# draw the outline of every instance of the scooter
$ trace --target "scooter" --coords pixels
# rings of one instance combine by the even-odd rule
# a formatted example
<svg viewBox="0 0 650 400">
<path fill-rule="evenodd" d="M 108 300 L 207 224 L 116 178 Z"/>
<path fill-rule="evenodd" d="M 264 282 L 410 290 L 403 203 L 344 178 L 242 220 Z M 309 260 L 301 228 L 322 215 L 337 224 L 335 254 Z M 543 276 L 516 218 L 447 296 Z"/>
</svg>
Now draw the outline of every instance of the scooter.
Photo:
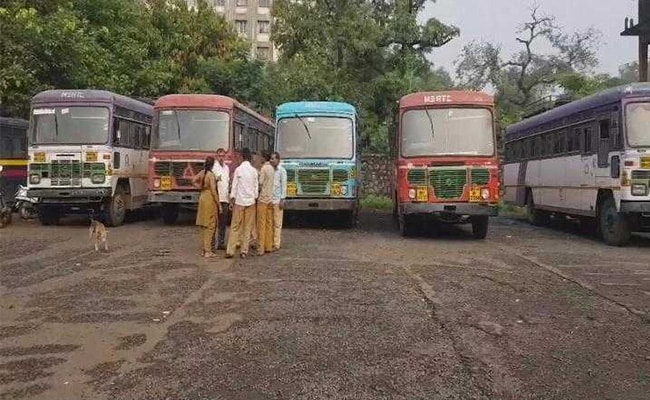
<svg viewBox="0 0 650 400">
<path fill-rule="evenodd" d="M 0 228 L 3 228 L 11 223 L 12 211 L 10 207 L 6 204 L 4 196 L 4 190 L 1 184 L 0 186 Z M 0 178 L 2 175 L 3 166 L 0 165 Z"/>
<path fill-rule="evenodd" d="M 36 198 L 27 196 L 27 186 L 19 185 L 18 189 L 15 194 L 14 211 L 18 212 L 19 216 L 24 220 L 36 218 L 38 215 L 37 207 L 36 205 L 40 199 Z"/>
</svg>

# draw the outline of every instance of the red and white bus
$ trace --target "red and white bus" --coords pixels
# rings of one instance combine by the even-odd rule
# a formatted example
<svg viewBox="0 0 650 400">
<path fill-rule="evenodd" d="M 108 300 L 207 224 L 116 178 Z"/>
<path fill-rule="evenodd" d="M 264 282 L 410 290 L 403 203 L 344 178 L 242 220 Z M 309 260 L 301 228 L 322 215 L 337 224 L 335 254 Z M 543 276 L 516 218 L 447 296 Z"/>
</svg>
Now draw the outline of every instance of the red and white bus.
<svg viewBox="0 0 650 400">
<path fill-rule="evenodd" d="M 226 96 L 193 94 L 174 94 L 159 98 L 154 105 L 155 115 L 149 166 L 149 202 L 162 205 L 163 221 L 167 224 L 173 224 L 177 218 L 181 207 L 194 208 L 198 202 L 199 192 L 191 183 L 192 177 L 200 171 L 207 156 L 214 156 L 218 148 L 224 148 L 227 154 L 226 161 L 232 171 L 239 163 L 238 151 L 247 147 L 253 152 L 270 151 L 273 147 L 274 122 L 259 114 L 235 100 Z"/>
<path fill-rule="evenodd" d="M 400 231 L 404 237 L 412 235 L 416 226 L 431 216 L 442 222 L 449 223 L 471 222 L 474 237 L 481 239 L 487 236 L 489 216 L 497 215 L 497 203 L 499 199 L 499 163 L 497 153 L 497 144 L 494 126 L 494 104 L 492 96 L 479 92 L 449 91 L 445 92 L 422 92 L 404 96 L 399 102 L 399 110 L 396 116 L 396 134 L 391 139 L 391 147 L 395 163 L 394 196 L 394 213 L 399 222 Z"/>
</svg>

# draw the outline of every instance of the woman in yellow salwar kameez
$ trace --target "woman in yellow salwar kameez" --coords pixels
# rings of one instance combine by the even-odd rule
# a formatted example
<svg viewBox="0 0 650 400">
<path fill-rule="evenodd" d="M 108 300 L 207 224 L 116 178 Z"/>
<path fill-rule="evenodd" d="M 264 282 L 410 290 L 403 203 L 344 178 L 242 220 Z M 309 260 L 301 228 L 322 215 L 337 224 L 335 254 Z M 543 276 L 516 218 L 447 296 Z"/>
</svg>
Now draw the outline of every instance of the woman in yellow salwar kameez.
<svg viewBox="0 0 650 400">
<path fill-rule="evenodd" d="M 205 161 L 204 169 L 192 179 L 193 184 L 201 190 L 198 204 L 198 208 L 196 220 L 196 225 L 201 227 L 202 256 L 207 258 L 217 256 L 213 251 L 213 241 L 218 223 L 218 216 L 220 212 L 220 206 L 217 185 L 218 179 L 212 171 L 215 161 L 214 157 L 208 156 Z"/>
</svg>

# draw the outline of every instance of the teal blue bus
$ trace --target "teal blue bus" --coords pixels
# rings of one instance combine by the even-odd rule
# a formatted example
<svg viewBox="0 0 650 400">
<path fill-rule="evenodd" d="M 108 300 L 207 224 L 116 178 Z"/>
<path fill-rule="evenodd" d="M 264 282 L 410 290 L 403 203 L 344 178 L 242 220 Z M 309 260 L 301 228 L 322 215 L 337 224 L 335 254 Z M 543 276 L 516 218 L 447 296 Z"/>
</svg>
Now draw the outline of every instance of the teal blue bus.
<svg viewBox="0 0 650 400">
<path fill-rule="evenodd" d="M 355 107 L 346 102 L 293 102 L 280 105 L 276 111 L 275 149 L 283 159 L 282 164 L 287 172 L 287 198 L 285 202 L 285 211 L 324 211 L 334 214 L 349 226 L 356 224 L 359 207 L 359 187 L 360 159 L 359 154 L 358 115 Z"/>
</svg>

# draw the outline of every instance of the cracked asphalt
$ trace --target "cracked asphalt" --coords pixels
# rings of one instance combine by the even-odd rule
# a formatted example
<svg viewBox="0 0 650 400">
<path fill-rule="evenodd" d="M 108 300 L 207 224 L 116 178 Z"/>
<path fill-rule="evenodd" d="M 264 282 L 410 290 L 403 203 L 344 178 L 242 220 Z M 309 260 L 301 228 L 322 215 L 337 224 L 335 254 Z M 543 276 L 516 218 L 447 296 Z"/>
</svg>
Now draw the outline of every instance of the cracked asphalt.
<svg viewBox="0 0 650 400">
<path fill-rule="evenodd" d="M 645 399 L 650 399 L 650 238 L 637 236 L 627 248 L 608 247 L 571 224 L 537 229 L 515 219 L 493 218 L 488 240 L 472 240 L 468 227 L 432 228 L 415 238 L 401 239 L 388 213 L 364 212 L 358 229 L 346 230 L 320 226 L 322 221 L 304 221 L 285 229 L 283 251 L 262 257 L 204 260 L 198 257 L 198 233 L 190 218 L 174 228 L 144 218 L 109 231 L 110 253 L 94 253 L 84 221 L 66 221 L 57 227 L 42 227 L 35 221 L 19 221 L 0 231 L 0 399 Z"/>
</svg>

